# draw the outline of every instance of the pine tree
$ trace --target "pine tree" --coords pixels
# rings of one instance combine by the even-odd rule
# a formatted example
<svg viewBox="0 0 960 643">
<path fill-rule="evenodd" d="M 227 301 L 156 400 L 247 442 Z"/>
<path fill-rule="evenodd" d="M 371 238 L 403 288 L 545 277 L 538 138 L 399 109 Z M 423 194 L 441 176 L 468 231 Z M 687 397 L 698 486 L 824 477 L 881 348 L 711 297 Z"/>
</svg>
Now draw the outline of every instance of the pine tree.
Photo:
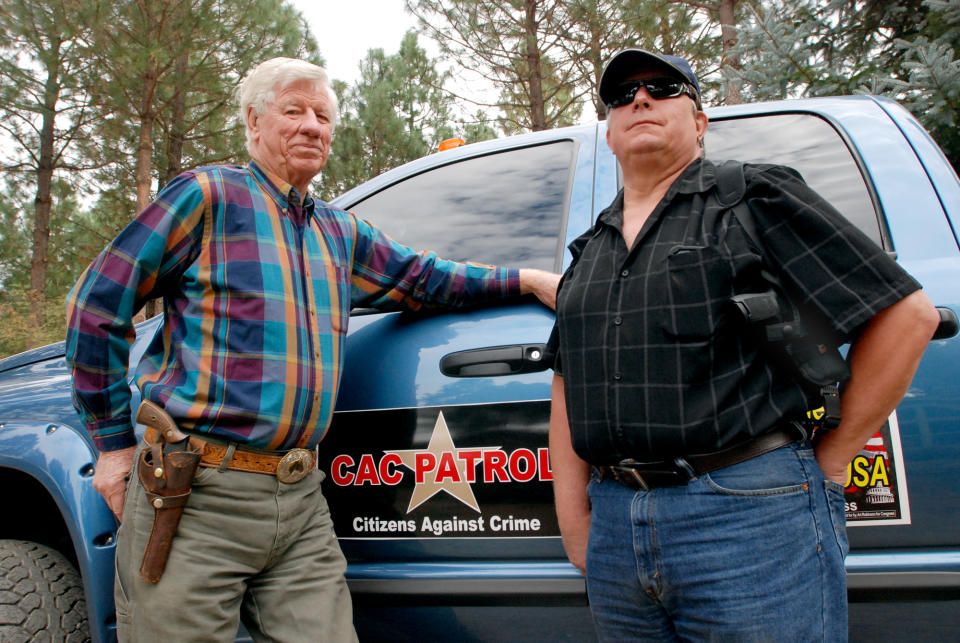
<svg viewBox="0 0 960 643">
<path fill-rule="evenodd" d="M 238 124 L 233 92 L 238 82 L 256 63 L 281 54 L 322 63 L 301 14 L 281 0 L 257 0 L 248 3 L 237 0 L 126 0 L 109 4 L 100 15 L 92 55 L 104 78 L 91 91 L 103 115 L 98 128 L 98 145 L 87 151 L 105 166 L 97 180 L 110 188 L 95 210 L 106 228 L 119 229 L 150 202 L 157 189 L 185 169 L 218 162 L 245 163 L 243 128 Z M 147 317 L 159 311 L 154 302 L 147 306 Z M 135 196 L 133 204 L 127 194 Z"/>
<path fill-rule="evenodd" d="M 940 144 L 955 167 L 960 159 L 960 139 L 955 126 L 960 108 L 960 0 L 790 0 L 742 0 L 743 10 L 736 50 L 742 61 L 742 68 L 732 73 L 741 84 L 743 97 L 748 100 L 759 100 L 862 93 L 886 95 L 899 101 L 909 108 Z"/>
<path fill-rule="evenodd" d="M 560 30 L 558 45 L 564 52 L 564 56 L 577 70 L 577 84 L 584 92 L 593 106 L 598 120 L 605 120 L 606 108 L 600 101 L 596 91 L 605 64 L 616 52 L 628 47 L 636 41 L 636 34 L 632 28 L 633 3 L 616 0 L 569 0 L 562 5 L 563 17 L 555 23 Z"/>
<path fill-rule="evenodd" d="M 348 88 L 342 82 L 336 85 L 340 101 L 340 121 L 335 131 L 332 153 L 322 177 L 322 193 L 327 198 L 331 198 L 352 187 L 387 170 L 424 155 L 435 149 L 440 141 L 453 136 L 455 124 L 451 109 L 453 99 L 443 88 L 448 75 L 438 71 L 435 63 L 419 45 L 416 33 L 410 32 L 404 36 L 398 54 L 388 55 L 381 49 L 371 49 L 360 65 L 361 76 L 355 86 Z"/>
<path fill-rule="evenodd" d="M 720 70 L 724 80 L 724 86 L 722 100 L 723 104 L 737 104 L 741 102 L 740 94 L 736 77 L 736 72 L 741 68 L 740 59 L 737 53 L 736 46 L 738 38 L 737 33 L 737 14 L 736 10 L 740 0 L 680 0 L 689 6 L 697 8 L 706 13 L 712 21 L 719 25 L 720 31 L 721 53 Z"/>
<path fill-rule="evenodd" d="M 898 38 L 895 43 L 898 50 L 902 52 L 903 76 L 885 78 L 880 84 L 881 88 L 891 93 L 918 117 L 944 150 L 955 169 L 960 169 L 960 133 L 956 127 L 960 117 L 960 0 L 929 0 L 923 4 L 929 11 L 922 22 L 920 32 L 910 39 Z"/>
<path fill-rule="evenodd" d="M 512 131 L 549 129 L 574 122 L 580 113 L 584 91 L 578 84 L 580 71 L 565 56 L 560 44 L 564 37 L 563 22 L 565 15 L 563 0 L 407 0 L 407 7 L 418 19 L 422 33 L 435 40 L 443 53 L 500 90 L 500 102 L 496 106 L 504 111 L 500 122 Z"/>
<path fill-rule="evenodd" d="M 81 54 L 90 35 L 84 24 L 94 3 L 78 0 L 9 0 L 0 7 L 0 31 L 4 43 L 0 48 L 0 131 L 12 144 L 0 160 L 0 165 L 6 172 L 23 174 L 28 180 L 9 183 L 34 193 L 33 203 L 23 210 L 32 212 L 30 242 L 22 247 L 30 247 L 29 287 L 25 292 L 30 301 L 30 325 L 41 329 L 47 324 L 44 313 L 48 294 L 48 265 L 50 254 L 51 217 L 55 215 L 53 187 L 56 172 L 77 167 L 75 144 L 84 137 L 91 118 L 83 77 L 89 62 Z"/>
<path fill-rule="evenodd" d="M 56 206 L 51 211 L 47 274 L 44 297 L 40 299 L 31 296 L 30 271 L 31 256 L 23 252 L 32 239 L 31 222 L 26 214 L 30 212 L 29 177 L 21 174 L 8 177 L 0 193 L 0 320 L 0 356 L 22 351 L 28 348 L 61 340 L 63 336 L 63 301 L 82 267 L 78 258 L 86 259 L 93 248 L 100 249 L 100 240 L 87 221 L 76 196 L 76 186 L 56 175 L 51 184 L 51 199 Z"/>
<path fill-rule="evenodd" d="M 119 175 L 113 170 L 112 181 L 123 177 L 126 187 L 133 181 L 137 211 L 147 205 L 155 191 L 181 170 L 216 162 L 242 162 L 245 158 L 242 129 L 237 122 L 233 92 L 238 82 L 255 64 L 278 55 L 302 57 L 321 64 L 315 40 L 308 34 L 301 15 L 281 0 L 259 0 L 252 2 L 205 0 L 184 3 L 177 0 L 127 0 L 112 3 L 98 21 L 107 26 L 97 32 L 94 55 L 104 80 L 92 89 L 104 116 L 99 129 L 99 151 L 106 162 L 124 168 Z M 117 213 L 119 218 L 128 220 L 135 212 Z"/>
</svg>

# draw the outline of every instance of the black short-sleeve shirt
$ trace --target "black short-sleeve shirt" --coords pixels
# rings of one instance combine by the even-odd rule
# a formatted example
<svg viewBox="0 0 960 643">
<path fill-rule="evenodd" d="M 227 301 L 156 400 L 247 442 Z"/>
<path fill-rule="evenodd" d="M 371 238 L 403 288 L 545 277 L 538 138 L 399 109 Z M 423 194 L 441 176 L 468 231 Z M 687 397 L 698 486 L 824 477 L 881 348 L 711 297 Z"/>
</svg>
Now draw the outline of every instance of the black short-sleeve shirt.
<svg viewBox="0 0 960 643">
<path fill-rule="evenodd" d="M 767 430 L 786 420 L 798 419 L 820 402 L 795 377 L 773 358 L 758 333 L 751 331 L 730 303 L 732 295 L 768 290 L 760 267 L 775 273 L 792 299 L 842 339 L 850 339 L 867 320 L 920 287 L 896 262 L 805 184 L 792 168 L 745 164 L 746 202 L 752 213 L 762 249 L 755 246 L 733 213 L 708 196 L 716 184 L 716 167 L 708 160 L 697 160 L 680 175 L 643 226 L 630 250 L 622 237 L 623 193 L 600 215 L 594 227 L 569 245 L 575 259 L 564 275 L 558 295 L 556 325 L 550 341 L 556 356 L 555 371 L 563 376 L 573 445 L 580 457 L 594 464 L 613 464 L 627 457 L 645 461 L 715 451 Z"/>
</svg>

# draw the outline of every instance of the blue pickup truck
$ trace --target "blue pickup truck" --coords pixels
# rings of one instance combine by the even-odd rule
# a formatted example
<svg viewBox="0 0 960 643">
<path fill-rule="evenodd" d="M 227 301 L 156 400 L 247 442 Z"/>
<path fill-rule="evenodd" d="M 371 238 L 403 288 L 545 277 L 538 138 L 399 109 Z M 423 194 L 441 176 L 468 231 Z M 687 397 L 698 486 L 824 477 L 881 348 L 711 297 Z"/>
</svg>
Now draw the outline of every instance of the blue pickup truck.
<svg viewBox="0 0 960 643">
<path fill-rule="evenodd" d="M 544 349 L 553 321 L 551 312 L 531 299 L 451 314 L 352 312 L 341 392 L 332 428 L 319 448 L 325 488 L 348 565 L 360 640 L 550 641 L 594 639 L 582 577 L 564 558 L 553 508 L 547 432 L 551 375 Z M 786 101 L 711 109 L 706 149 L 709 158 L 782 163 L 796 167 L 812 185 L 921 281 L 944 320 L 904 401 L 849 466 L 847 498 L 851 640 L 909 636 L 915 640 L 956 640 L 960 634 L 960 342 L 954 337 L 960 299 L 960 181 L 938 148 L 913 117 L 893 101 L 864 96 Z M 62 343 L 0 360 L 0 640 L 30 640 L 44 633 L 56 640 L 115 639 L 112 590 L 116 522 L 91 485 L 95 454 L 72 406 Z M 614 197 L 620 182 L 616 161 L 606 146 L 604 123 L 493 140 L 434 154 L 381 175 L 334 200 L 413 247 L 434 250 L 446 258 L 561 271 L 571 259 L 566 247 Z M 130 362 L 134 364 L 160 322 L 154 318 L 139 327 Z"/>
</svg>

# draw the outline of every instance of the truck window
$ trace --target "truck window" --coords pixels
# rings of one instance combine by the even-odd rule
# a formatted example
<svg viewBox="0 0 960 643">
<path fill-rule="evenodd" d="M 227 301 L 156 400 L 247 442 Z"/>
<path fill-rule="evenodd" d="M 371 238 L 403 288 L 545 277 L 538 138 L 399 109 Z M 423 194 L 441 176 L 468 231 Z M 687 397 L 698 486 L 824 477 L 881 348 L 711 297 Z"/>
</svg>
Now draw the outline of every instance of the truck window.
<svg viewBox="0 0 960 643">
<path fill-rule="evenodd" d="M 433 251 L 443 258 L 460 261 L 471 261 L 503 266 L 554 269 L 566 213 L 574 143 L 568 140 L 549 144 L 512 150 L 464 160 L 436 167 L 387 187 L 348 208 L 358 216 L 374 224 L 397 241 L 419 250 Z"/>
<path fill-rule="evenodd" d="M 834 128 L 821 118 L 808 114 L 780 114 L 763 116 L 711 121 L 705 141 L 706 155 L 713 160 L 734 159 L 747 162 L 776 163 L 792 167 L 802 174 L 807 183 L 878 244 L 883 246 L 883 232 L 866 183 L 853 156 L 844 141 Z"/>
</svg>

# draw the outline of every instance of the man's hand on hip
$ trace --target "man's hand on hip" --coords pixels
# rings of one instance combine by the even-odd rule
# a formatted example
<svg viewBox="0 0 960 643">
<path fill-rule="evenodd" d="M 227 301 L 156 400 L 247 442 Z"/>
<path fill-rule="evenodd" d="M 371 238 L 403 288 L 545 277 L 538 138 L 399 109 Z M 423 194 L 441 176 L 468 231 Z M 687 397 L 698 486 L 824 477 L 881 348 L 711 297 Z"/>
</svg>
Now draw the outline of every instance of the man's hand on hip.
<svg viewBox="0 0 960 643">
<path fill-rule="evenodd" d="M 841 396 L 841 425 L 821 438 L 816 448 L 816 458 L 827 477 L 841 484 L 845 484 L 847 464 L 854 458 L 869 438 L 886 420 L 906 393 L 926 347 L 939 323 L 939 314 L 925 294 L 918 290 L 878 313 L 868 322 L 849 350 L 848 360 L 852 374 Z"/>
<path fill-rule="evenodd" d="M 122 516 L 126 488 L 127 476 L 132 470 L 136 447 L 129 447 L 121 450 L 100 453 L 97 463 L 93 483 L 94 488 L 103 496 L 111 510 L 120 521 Z"/>
</svg>

